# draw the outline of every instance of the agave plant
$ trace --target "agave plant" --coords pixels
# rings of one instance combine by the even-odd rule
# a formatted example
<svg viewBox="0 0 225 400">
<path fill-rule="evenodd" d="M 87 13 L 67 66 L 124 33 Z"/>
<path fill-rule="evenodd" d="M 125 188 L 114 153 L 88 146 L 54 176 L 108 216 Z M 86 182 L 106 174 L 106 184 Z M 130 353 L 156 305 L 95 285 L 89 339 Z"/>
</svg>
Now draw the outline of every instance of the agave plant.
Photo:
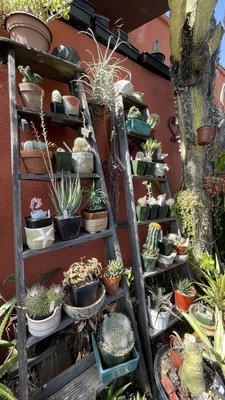
<svg viewBox="0 0 225 400">
<path fill-rule="evenodd" d="M 115 380 L 110 386 L 104 389 L 100 395 L 100 400 L 126 400 L 125 392 L 127 388 L 131 385 L 131 382 L 123 386 L 118 389 L 115 388 Z"/>
<path fill-rule="evenodd" d="M 192 282 L 190 282 L 188 278 L 184 278 L 184 279 L 179 280 L 175 286 L 177 291 L 178 291 L 183 294 L 187 296 L 191 296 L 195 290 L 193 286 Z"/>
<path fill-rule="evenodd" d="M 86 208 L 89 212 L 93 212 L 99 210 L 100 210 L 106 207 L 107 196 L 105 192 L 103 190 L 96 188 L 95 182 L 93 180 L 92 186 L 89 188 L 85 188 L 83 192 L 83 197 L 86 204 Z"/>
<path fill-rule="evenodd" d="M 93 31 L 89 28 L 85 34 L 89 36 L 93 39 L 96 46 L 97 54 L 96 59 L 90 50 L 87 50 L 91 56 L 92 61 L 88 62 L 83 62 L 86 70 L 78 80 L 77 83 L 83 83 L 84 88 L 91 100 L 98 104 L 106 106 L 110 108 L 114 107 L 116 94 L 114 86 L 115 82 L 122 78 L 120 74 L 125 74 L 124 79 L 128 77 L 131 78 L 130 71 L 121 65 L 126 59 L 121 60 L 114 56 L 116 51 L 121 44 L 122 43 L 118 37 L 117 41 L 113 36 L 109 37 L 107 46 L 104 51 L 103 51 L 95 37 Z"/>
<path fill-rule="evenodd" d="M 65 178 L 62 174 L 60 181 L 58 182 L 55 180 L 50 191 L 51 192 L 50 196 L 53 204 L 55 208 L 57 217 L 60 218 L 69 218 L 75 215 L 79 208 L 82 200 L 82 190 L 79 178 L 72 180 L 70 176 Z"/>
</svg>

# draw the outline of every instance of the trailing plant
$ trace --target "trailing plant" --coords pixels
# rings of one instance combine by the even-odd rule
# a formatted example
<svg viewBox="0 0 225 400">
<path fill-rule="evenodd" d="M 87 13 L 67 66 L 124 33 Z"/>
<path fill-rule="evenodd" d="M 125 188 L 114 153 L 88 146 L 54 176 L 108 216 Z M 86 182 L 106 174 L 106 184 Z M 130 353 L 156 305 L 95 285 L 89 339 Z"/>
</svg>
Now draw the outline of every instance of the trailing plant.
<svg viewBox="0 0 225 400">
<path fill-rule="evenodd" d="M 112 277 L 121 276 L 124 272 L 124 266 L 122 261 L 116 260 L 111 260 L 107 266 L 104 272 L 104 276 L 108 277 Z"/>
<path fill-rule="evenodd" d="M 55 179 L 50 190 L 50 197 L 55 208 L 56 212 L 56 216 L 59 218 L 69 218 L 74 216 L 77 212 L 81 204 L 82 198 L 82 190 L 79 177 L 73 180 L 72 180 L 70 176 L 66 177 L 65 178 L 62 173 L 60 181 L 58 181 Z"/>
<path fill-rule="evenodd" d="M 102 265 L 101 264 L 98 260 L 97 258 L 91 258 L 86 261 L 85 263 L 83 259 L 72 264 L 67 271 L 63 272 L 64 278 L 63 282 L 63 286 L 70 285 L 74 285 L 79 287 L 90 283 L 97 280 L 97 279 L 101 273 L 102 269 Z"/>
<path fill-rule="evenodd" d="M 85 34 L 89 36 L 93 39 L 96 46 L 97 56 L 95 57 L 91 51 L 87 50 L 90 55 L 92 61 L 88 62 L 84 62 L 85 71 L 77 81 L 78 85 L 82 84 L 90 99 L 92 101 L 98 104 L 103 105 L 111 109 L 115 105 L 116 93 L 114 85 L 116 81 L 121 80 L 121 74 L 124 74 L 124 79 L 132 77 L 128 69 L 121 65 L 125 60 L 120 60 L 115 57 L 115 53 L 121 44 L 122 43 L 118 37 L 116 41 L 113 36 L 109 37 L 107 45 L 104 51 L 102 50 L 92 30 L 89 28 Z"/>
<path fill-rule="evenodd" d="M 43 21 L 43 22 L 48 23 L 53 20 L 59 18 L 69 19 L 69 15 L 71 0 L 49 0 L 51 1 L 43 0 L 36 1 L 28 0 L 11 0 L 9 1 L 5 0 L 1 0 L 1 4 L 0 21 L 2 27 L 4 27 L 4 20 L 7 14 L 14 12 L 23 12 L 30 13 L 34 15 Z"/>
<path fill-rule="evenodd" d="M 39 198 L 35 197 L 31 199 L 30 206 L 31 211 L 30 216 L 33 221 L 40 220 L 38 219 L 43 219 L 48 217 L 48 212 L 41 209 L 40 209 L 42 206 L 42 200 Z"/>
<path fill-rule="evenodd" d="M 22 76 L 23 76 L 22 81 L 23 82 L 37 84 L 39 84 L 44 81 L 43 80 L 41 76 L 36 73 L 33 73 L 30 68 L 29 66 L 24 67 L 22 66 L 18 66 L 18 69 Z"/>
<path fill-rule="evenodd" d="M 192 293 L 196 291 L 195 290 L 192 283 L 188 278 L 183 278 L 185 279 L 181 279 L 176 283 L 175 288 L 178 291 L 183 294 L 187 296 L 190 296 L 194 294 Z"/>
<path fill-rule="evenodd" d="M 143 257 L 148 258 L 153 258 L 158 257 L 159 253 L 158 242 L 160 238 L 161 234 L 161 226 L 157 223 L 152 222 L 152 223 L 149 224 L 148 232 L 145 244 L 144 244 L 142 253 Z"/>
<path fill-rule="evenodd" d="M 37 319 L 41 316 L 43 318 L 53 312 L 56 307 L 60 306 L 64 297 L 61 286 L 53 285 L 49 288 L 39 285 L 35 285 L 28 289 L 27 290 L 25 296 L 24 303 L 27 313 L 30 318 Z"/>
<path fill-rule="evenodd" d="M 98 210 L 106 209 L 107 196 L 105 192 L 101 189 L 100 188 L 96 188 L 96 184 L 93 180 L 92 186 L 89 188 L 85 188 L 83 192 L 83 197 L 85 202 L 85 206 L 88 211 L 91 212 L 100 211 Z"/>
</svg>

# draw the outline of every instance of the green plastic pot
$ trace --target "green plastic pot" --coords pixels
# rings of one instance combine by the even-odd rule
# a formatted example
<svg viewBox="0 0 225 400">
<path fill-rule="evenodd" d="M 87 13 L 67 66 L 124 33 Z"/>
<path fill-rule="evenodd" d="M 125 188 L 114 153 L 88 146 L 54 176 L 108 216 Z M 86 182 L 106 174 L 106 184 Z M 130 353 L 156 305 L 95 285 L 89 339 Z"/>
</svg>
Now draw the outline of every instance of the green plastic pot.
<svg viewBox="0 0 225 400">
<path fill-rule="evenodd" d="M 166 219 L 168 216 L 170 208 L 168 205 L 164 204 L 165 205 L 160 206 L 158 214 L 158 218 L 161 219 Z"/>
<path fill-rule="evenodd" d="M 146 165 L 146 161 L 138 160 L 133 160 L 132 162 L 131 160 L 133 174 L 135 175 L 144 176 L 145 172 Z"/>
<path fill-rule="evenodd" d="M 155 170 L 155 163 L 151 162 L 146 162 L 146 168 L 145 175 L 150 176 L 154 176 Z"/>
<path fill-rule="evenodd" d="M 54 152 L 54 154 L 55 168 L 57 172 L 71 172 L 72 166 L 72 153 L 70 152 Z"/>
<path fill-rule="evenodd" d="M 158 259 L 158 257 L 152 258 L 146 258 L 143 256 L 142 255 L 143 270 L 146 272 L 150 272 L 154 271 L 157 259 Z"/>
<path fill-rule="evenodd" d="M 148 219 L 149 211 L 149 206 L 147 205 L 143 206 L 139 205 L 136 206 L 136 210 L 137 220 L 140 221 L 146 221 Z"/>
</svg>

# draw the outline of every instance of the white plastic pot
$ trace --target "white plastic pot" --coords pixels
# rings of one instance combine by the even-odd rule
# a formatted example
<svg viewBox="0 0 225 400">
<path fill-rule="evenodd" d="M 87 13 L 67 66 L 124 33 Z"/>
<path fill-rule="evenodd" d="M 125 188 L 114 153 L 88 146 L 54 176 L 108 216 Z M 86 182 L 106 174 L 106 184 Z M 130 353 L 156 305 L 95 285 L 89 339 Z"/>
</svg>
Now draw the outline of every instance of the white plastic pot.
<svg viewBox="0 0 225 400">
<path fill-rule="evenodd" d="M 114 86 L 116 93 L 119 93 L 127 95 L 132 95 L 134 91 L 134 88 L 132 83 L 128 80 L 120 80 L 116 82 Z"/>
<path fill-rule="evenodd" d="M 170 314 L 171 312 L 171 310 L 165 311 L 167 312 L 162 312 L 158 313 L 158 311 L 151 309 L 148 307 L 149 322 L 151 327 L 157 330 L 164 330 L 167 328 Z"/>
<path fill-rule="evenodd" d="M 164 268 L 165 268 L 165 269 L 170 267 L 174 260 L 176 255 L 176 252 L 171 253 L 169 256 L 167 256 L 160 254 L 158 260 L 158 266 Z"/>
<path fill-rule="evenodd" d="M 52 224 L 50 225 L 45 227 L 37 228 L 29 228 L 25 227 L 25 230 L 27 245 L 29 249 L 34 250 L 43 249 L 48 247 L 52 245 L 55 239 L 54 230 L 54 225 Z"/>
<path fill-rule="evenodd" d="M 155 166 L 155 175 L 158 177 L 163 177 L 165 174 L 165 167 L 164 163 L 156 163 Z"/>
<path fill-rule="evenodd" d="M 41 337 L 46 336 L 52 333 L 58 326 L 61 320 L 61 307 L 56 307 L 52 315 L 49 317 L 45 319 L 39 320 L 35 320 L 31 319 L 26 313 L 26 316 L 28 324 L 28 329 L 31 335 L 35 336 L 36 337 Z"/>
<path fill-rule="evenodd" d="M 84 151 L 86 152 L 73 152 L 72 155 L 72 168 L 74 172 L 85 173 L 87 173 L 88 174 L 93 172 L 94 170 L 94 156 L 92 152 Z"/>
<path fill-rule="evenodd" d="M 78 98 L 74 96 L 68 95 L 64 95 L 66 96 L 62 96 L 62 98 L 64 109 L 65 114 L 69 115 L 78 116 L 79 114 L 79 106 L 80 102 Z"/>
</svg>

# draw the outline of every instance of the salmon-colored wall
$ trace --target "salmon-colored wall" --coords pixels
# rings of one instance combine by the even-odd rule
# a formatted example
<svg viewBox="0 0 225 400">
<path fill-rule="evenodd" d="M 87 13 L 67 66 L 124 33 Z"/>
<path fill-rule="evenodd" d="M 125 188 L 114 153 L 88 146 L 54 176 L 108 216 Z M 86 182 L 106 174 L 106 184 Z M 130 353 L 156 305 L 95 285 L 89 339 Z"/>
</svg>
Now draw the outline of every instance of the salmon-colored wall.
<svg viewBox="0 0 225 400">
<path fill-rule="evenodd" d="M 132 81 L 136 90 L 144 92 L 144 101 L 149 105 L 150 111 L 160 115 L 160 122 L 153 135 L 163 143 L 163 150 L 170 155 L 167 159 L 170 169 L 168 176 L 171 185 L 172 193 L 180 187 L 180 174 L 181 166 L 177 143 L 170 142 L 170 134 L 167 124 L 168 117 L 174 114 L 173 94 L 170 82 L 148 71 L 127 58 L 124 64 L 132 73 Z M 0 151 L 1 165 L 0 186 L 0 208 L 1 212 L 0 225 L 1 283 L 5 277 L 14 272 L 13 243 L 12 200 L 10 157 L 10 140 L 7 77 L 7 69 L 5 65 L 1 65 L 0 69 L 1 89 Z M 83 256 L 89 257 L 96 256 L 102 261 L 106 262 L 103 241 L 89 243 L 79 248 L 66 249 L 32 258 L 25 262 L 26 283 L 32 283 L 39 275 L 58 267 L 65 269 L 73 262 Z M 91 50 L 95 54 L 94 42 L 87 36 L 79 34 L 75 29 L 61 21 L 55 21 L 51 26 L 54 40 L 51 49 L 60 44 L 66 44 L 76 48 L 82 60 L 90 60 L 87 49 Z M 29 200 L 35 196 L 41 197 L 44 205 L 43 209 L 52 208 L 47 192 L 48 183 L 38 182 L 22 182 L 22 202 L 23 218 L 29 214 Z M 50 128 L 48 139 L 62 146 L 63 139 L 71 145 L 75 136 L 74 131 L 68 128 Z M 118 233 L 122 250 L 126 264 L 131 266 L 131 252 L 127 229 L 120 229 Z M 107 141 L 110 133 L 104 127 L 95 132 L 103 161 L 108 158 Z M 65 93 L 67 89 L 64 85 L 45 79 L 43 85 L 46 95 L 44 108 L 49 109 L 50 94 L 53 89 L 60 89 Z M 1 290 L 6 297 L 13 293 L 14 287 L 13 283 L 7 283 Z M 120 213 L 121 217 L 125 218 L 125 208 L 122 191 L 123 183 L 121 179 Z M 143 186 L 139 183 L 137 189 L 137 197 L 144 194 Z M 21 133 L 21 140 L 33 138 L 33 134 Z M 62 278 L 62 273 L 58 273 L 53 280 L 59 282 Z M 146 233 L 146 228 L 141 228 L 141 243 Z M 18 94 L 18 102 L 21 102 Z M 117 56 L 122 59 L 122 55 Z M 104 125 L 107 126 L 107 120 Z M 18 75 L 18 83 L 20 78 Z"/>
</svg>

